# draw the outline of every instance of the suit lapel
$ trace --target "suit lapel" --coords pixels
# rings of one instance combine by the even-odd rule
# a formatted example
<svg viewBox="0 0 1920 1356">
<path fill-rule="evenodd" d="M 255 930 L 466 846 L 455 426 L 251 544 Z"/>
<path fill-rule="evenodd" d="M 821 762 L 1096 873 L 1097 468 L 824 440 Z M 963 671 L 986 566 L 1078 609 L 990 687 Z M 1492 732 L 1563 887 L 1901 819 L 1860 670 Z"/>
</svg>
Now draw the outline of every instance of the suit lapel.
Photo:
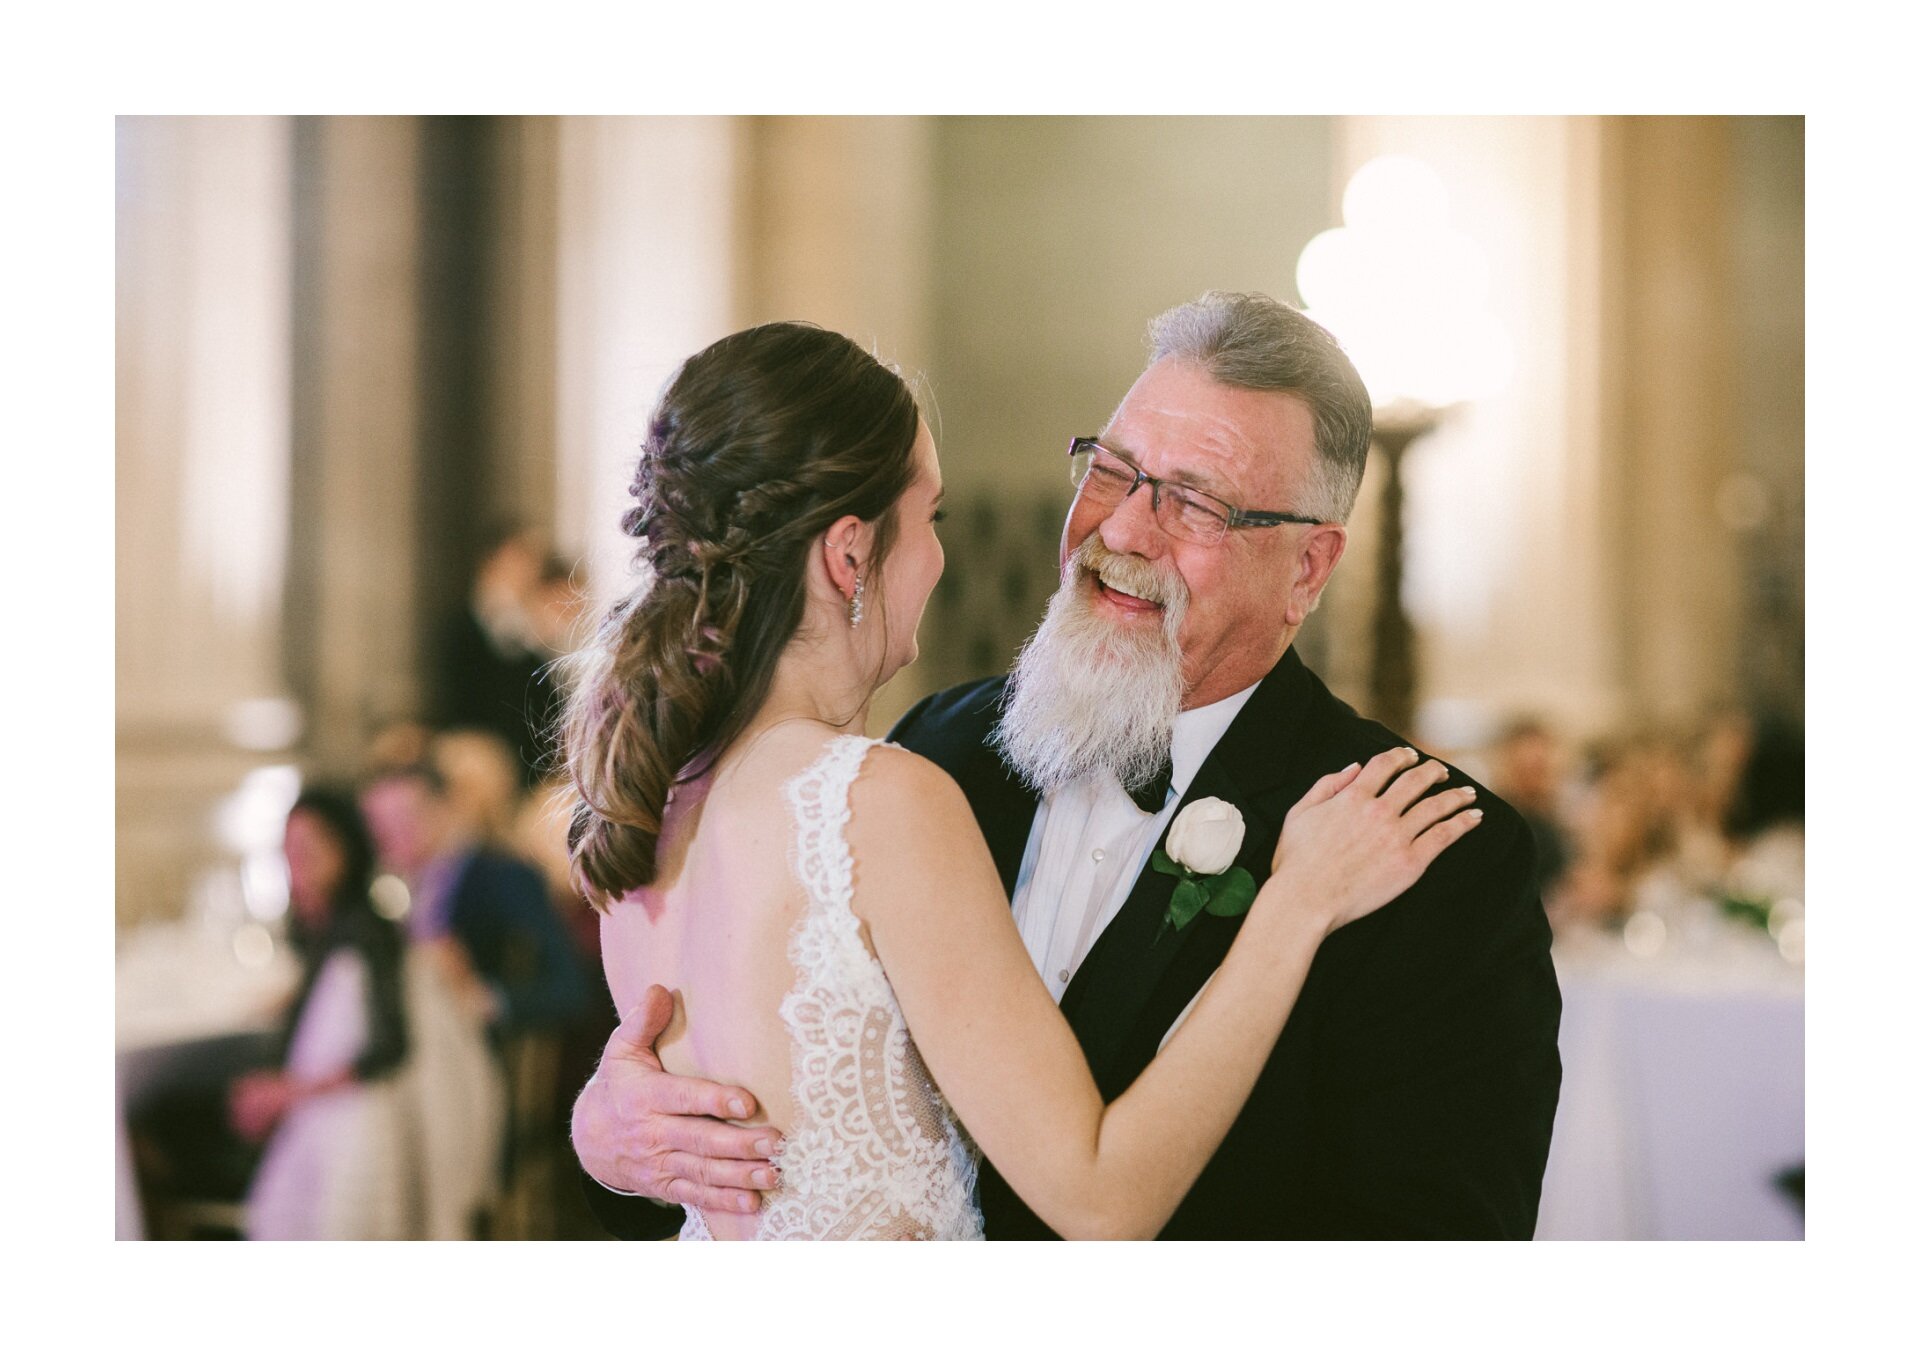
<svg viewBox="0 0 1920 1356">
<path fill-rule="evenodd" d="M 1080 1039 L 1099 1082 L 1111 1097 L 1119 1075 L 1114 1066 L 1166 972 L 1189 947 L 1200 947 L 1217 963 L 1238 930 L 1239 921 L 1202 914 L 1182 931 L 1161 933 L 1162 921 L 1177 880 L 1147 867 L 1143 869 L 1125 903 L 1098 939 L 1063 996 L 1062 1008 Z M 1295 797 L 1275 797 L 1274 790 L 1296 779 L 1292 766 L 1299 753 L 1295 732 L 1312 682 L 1302 662 L 1289 649 L 1227 729 L 1181 799 L 1180 807 L 1213 796 L 1239 808 L 1248 828 L 1236 861 L 1260 881 L 1265 881 L 1285 814 Z M 1165 833 L 1156 846 L 1164 849 Z"/>
<path fill-rule="evenodd" d="M 924 701 L 896 725 L 888 738 L 934 762 L 949 774 L 960 788 L 987 843 L 1006 893 L 1011 897 L 1039 801 L 1004 762 L 994 741 L 994 731 L 1002 709 L 1007 681 L 1004 677 L 956 688 Z"/>
<path fill-rule="evenodd" d="M 967 798 L 988 845 L 1009 900 L 1012 896 L 1038 804 L 1037 797 L 1004 762 L 995 747 L 984 738 L 976 754 L 968 759 L 958 782 Z"/>
</svg>

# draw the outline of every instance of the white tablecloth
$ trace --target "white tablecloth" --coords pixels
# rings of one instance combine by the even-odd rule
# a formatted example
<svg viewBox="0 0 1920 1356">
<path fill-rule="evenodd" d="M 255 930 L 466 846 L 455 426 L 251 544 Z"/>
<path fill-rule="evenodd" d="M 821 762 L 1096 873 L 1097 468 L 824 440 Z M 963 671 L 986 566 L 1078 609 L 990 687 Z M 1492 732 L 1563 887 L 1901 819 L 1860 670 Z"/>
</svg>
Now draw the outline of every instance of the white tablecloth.
<svg viewBox="0 0 1920 1356">
<path fill-rule="evenodd" d="M 284 943 L 243 963 L 235 947 L 232 930 L 166 922 L 130 930 L 117 941 L 115 1000 L 116 1049 L 123 1054 L 247 1031 L 274 1030 L 298 980 L 300 968 Z"/>
<path fill-rule="evenodd" d="M 194 1060 L 196 1048 L 273 1031 L 298 979 L 298 966 L 283 946 L 244 964 L 234 947 L 230 930 L 171 922 L 133 929 L 118 940 L 116 960 L 116 1034 L 115 1237 L 124 1240 L 146 1236 L 127 1133 L 125 1107 Z"/>
<path fill-rule="evenodd" d="M 1585 937 L 1562 943 L 1555 954 L 1565 1006 L 1560 1041 L 1565 1074 L 1535 1236 L 1542 1239 L 1795 1239 L 1805 1236 L 1800 1210 L 1774 1184 L 1775 1175 L 1804 1162 L 1804 983 L 1800 970 L 1782 959 L 1765 936 L 1730 926 L 1709 944 L 1667 949 L 1654 957 L 1635 957 L 1617 938 Z"/>
</svg>

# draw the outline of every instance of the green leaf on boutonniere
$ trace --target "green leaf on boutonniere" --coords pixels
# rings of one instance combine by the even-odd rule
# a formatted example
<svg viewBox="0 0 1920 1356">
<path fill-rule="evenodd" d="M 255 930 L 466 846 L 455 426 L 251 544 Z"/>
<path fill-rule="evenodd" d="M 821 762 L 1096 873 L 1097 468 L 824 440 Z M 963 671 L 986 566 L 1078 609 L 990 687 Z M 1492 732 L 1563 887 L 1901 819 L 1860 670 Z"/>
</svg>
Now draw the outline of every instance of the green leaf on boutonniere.
<svg viewBox="0 0 1920 1356">
<path fill-rule="evenodd" d="M 1174 891 L 1168 909 L 1167 919 L 1177 931 L 1184 929 L 1208 904 L 1209 892 L 1201 882 L 1191 879 L 1181 881 Z"/>
<path fill-rule="evenodd" d="M 1257 894 L 1257 887 L 1250 873 L 1243 867 L 1236 866 L 1213 879 L 1211 894 L 1204 911 L 1219 917 L 1237 917 L 1249 909 Z"/>
<path fill-rule="evenodd" d="M 1176 863 L 1163 849 L 1157 848 L 1151 853 L 1150 864 L 1155 871 L 1172 876 L 1186 877 L 1192 874 Z"/>
</svg>

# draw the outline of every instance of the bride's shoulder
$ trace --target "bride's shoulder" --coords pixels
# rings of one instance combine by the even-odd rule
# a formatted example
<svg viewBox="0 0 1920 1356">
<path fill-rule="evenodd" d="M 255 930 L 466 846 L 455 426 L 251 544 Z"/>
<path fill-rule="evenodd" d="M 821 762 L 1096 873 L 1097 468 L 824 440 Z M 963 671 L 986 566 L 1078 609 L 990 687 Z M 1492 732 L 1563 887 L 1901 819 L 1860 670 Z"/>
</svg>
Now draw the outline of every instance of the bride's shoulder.
<svg viewBox="0 0 1920 1356">
<path fill-rule="evenodd" d="M 932 761 L 897 745 L 856 735 L 830 734 L 823 738 L 817 728 L 791 728 L 770 732 L 751 756 L 731 769 L 728 791 L 743 804 L 763 803 L 760 797 L 779 792 L 788 803 L 802 806 L 828 801 L 846 805 L 851 817 L 849 832 L 874 844 L 893 843 L 902 832 L 915 831 L 924 840 L 931 820 L 957 819 L 972 824 L 964 794 L 948 774 Z"/>
<path fill-rule="evenodd" d="M 944 769 L 920 755 L 891 744 L 875 744 L 867 749 L 860 775 L 851 788 L 846 842 L 857 863 L 856 912 L 877 927 L 888 923 L 898 909 L 916 912 L 930 889 L 945 897 L 975 896 L 1004 905 L 990 855 L 963 791 Z"/>
<path fill-rule="evenodd" d="M 899 794 L 940 798 L 949 795 L 962 797 L 959 786 L 946 771 L 928 758 L 898 745 L 883 741 L 866 741 L 868 747 L 863 761 L 862 778 Z"/>
<path fill-rule="evenodd" d="M 851 803 L 856 825 L 883 842 L 898 841 L 897 835 L 909 831 L 922 840 L 928 832 L 947 827 L 955 820 L 970 825 L 972 820 L 963 792 L 946 771 L 921 755 L 893 744 L 870 740 L 864 753 L 858 778 L 852 786 Z"/>
</svg>

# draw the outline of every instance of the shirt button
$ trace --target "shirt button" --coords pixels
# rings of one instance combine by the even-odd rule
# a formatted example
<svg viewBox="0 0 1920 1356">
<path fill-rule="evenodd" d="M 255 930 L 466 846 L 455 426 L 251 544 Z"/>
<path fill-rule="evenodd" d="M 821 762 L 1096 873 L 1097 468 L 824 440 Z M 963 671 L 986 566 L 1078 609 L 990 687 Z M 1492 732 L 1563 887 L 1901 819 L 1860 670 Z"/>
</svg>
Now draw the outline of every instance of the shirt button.
<svg viewBox="0 0 1920 1356">
<path fill-rule="evenodd" d="M 1067 969 L 1063 969 L 1058 972 L 1058 979 L 1060 983 L 1064 984 L 1068 982 L 1070 977 L 1070 973 Z"/>
<path fill-rule="evenodd" d="M 1092 860 L 1096 863 L 1103 861 L 1105 854 L 1103 849 L 1099 848 L 1094 848 L 1091 854 Z"/>
</svg>

